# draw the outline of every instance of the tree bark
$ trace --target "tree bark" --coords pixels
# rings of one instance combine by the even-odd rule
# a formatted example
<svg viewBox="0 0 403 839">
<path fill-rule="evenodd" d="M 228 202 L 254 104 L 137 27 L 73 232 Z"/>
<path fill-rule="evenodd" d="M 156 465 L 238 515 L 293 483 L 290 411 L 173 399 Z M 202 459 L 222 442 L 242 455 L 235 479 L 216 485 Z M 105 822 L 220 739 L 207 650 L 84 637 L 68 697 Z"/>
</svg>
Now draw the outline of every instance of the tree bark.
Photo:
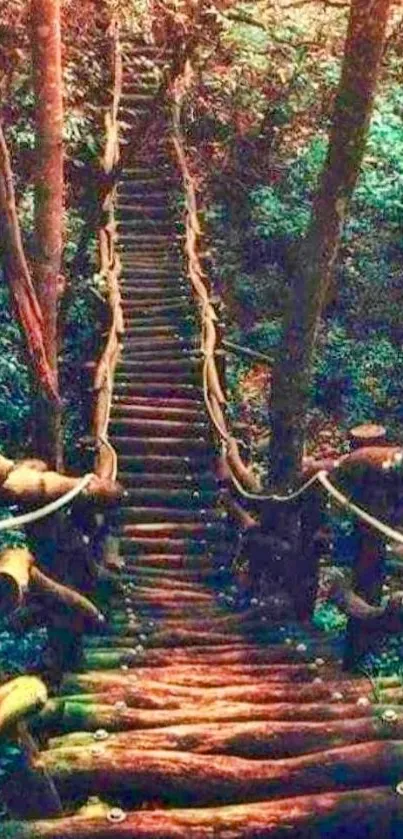
<svg viewBox="0 0 403 839">
<path fill-rule="evenodd" d="M 61 790 L 66 789 L 102 793 L 116 791 L 135 791 L 147 800 L 155 798 L 157 789 L 159 800 L 206 805 L 247 802 L 272 796 L 278 798 L 295 795 L 398 782 L 400 778 L 403 744 L 401 740 L 362 743 L 279 760 L 248 760 L 240 757 L 207 755 L 184 752 L 120 749 L 111 754 L 100 745 L 95 760 L 91 749 L 69 747 L 41 752 L 34 762 L 35 766 L 46 771 Z"/>
<path fill-rule="evenodd" d="M 78 701 L 91 701 L 101 704 L 113 704 L 123 699 L 128 707 L 147 708 L 180 708 L 183 703 L 193 703 L 197 706 L 213 706 L 218 702 L 245 702 L 259 705 L 268 703 L 295 702 L 302 703 L 306 702 L 331 701 L 336 694 L 341 693 L 344 702 L 351 702 L 362 700 L 372 702 L 373 688 L 369 680 L 323 682 L 298 685 L 290 683 L 269 685 L 261 684 L 254 684 L 252 676 L 250 685 L 231 686 L 213 689 L 171 685 L 159 685 L 157 679 L 147 682 L 142 681 L 136 686 L 119 684 L 119 676 L 115 686 L 110 686 L 101 693 L 92 693 L 78 697 Z M 383 701 L 398 704 L 403 700 L 403 690 L 398 686 L 382 689 Z M 100 686 L 97 691 L 103 691 Z"/>
<path fill-rule="evenodd" d="M 392 0 L 352 0 L 342 72 L 332 125 L 327 159 L 313 208 L 310 227 L 299 253 L 299 267 L 291 278 L 292 290 L 290 306 L 285 318 L 284 334 L 274 371 L 272 387 L 273 437 L 271 456 L 272 484 L 284 492 L 295 485 L 301 470 L 306 416 L 308 407 L 312 368 L 312 359 L 319 320 L 327 298 L 348 205 L 358 177 L 364 152 L 380 63 L 383 51 L 387 21 Z"/>
<path fill-rule="evenodd" d="M 339 746 L 386 739 L 399 739 L 403 732 L 403 719 L 388 726 L 374 715 L 373 718 L 319 722 L 298 721 L 298 725 L 292 722 L 277 721 L 267 722 L 248 722 L 206 723 L 172 726 L 152 730 L 132 731 L 110 734 L 105 744 L 105 752 L 116 756 L 119 749 L 162 750 L 184 751 L 201 754 L 223 754 L 251 758 L 284 758 Z M 48 746 L 53 750 L 68 747 L 91 747 L 94 743 L 93 733 L 83 732 L 52 739 Z"/>
<path fill-rule="evenodd" d="M 60 819 L 36 821 L 28 823 L 12 822 L 8 823 L 7 839 L 97 839 L 109 839 L 113 832 L 114 839 L 174 839 L 222 839 L 282 839 L 286 836 L 295 836 L 299 839 L 335 839 L 348 835 L 349 839 L 360 839 L 364 836 L 398 837 L 403 821 L 401 799 L 392 788 L 386 786 L 342 792 L 302 796 L 274 801 L 261 801 L 257 803 L 208 808 L 157 810 L 144 810 L 127 813 L 120 823 L 111 825 L 104 814 L 67 816 Z"/>
<path fill-rule="evenodd" d="M 44 342 L 47 359 L 57 385 L 58 332 L 57 327 L 58 302 L 61 288 L 61 269 L 63 234 L 63 114 L 60 18 L 60 0 L 32 0 L 31 7 L 33 79 L 36 104 L 36 158 L 37 162 L 35 184 L 35 247 L 33 268 L 34 280 L 44 325 Z M 62 460 L 61 407 L 47 402 L 39 395 L 36 422 L 36 450 L 53 466 L 60 469 Z"/>
<path fill-rule="evenodd" d="M 323 722 L 329 720 L 356 719 L 373 716 L 374 711 L 371 705 L 335 701 L 330 703 L 319 702 L 303 703 L 278 703 L 257 705 L 239 702 L 229 703 L 222 702 L 212 706 L 183 705 L 179 710 L 175 709 L 164 710 L 123 708 L 119 709 L 105 704 L 87 703 L 62 699 L 49 702 L 37 724 L 43 726 L 49 734 L 62 732 L 89 731 L 105 728 L 110 732 L 160 728 L 179 725 L 199 723 L 248 722 L 283 720 L 292 722 L 301 721 Z M 377 705 L 380 716 L 386 708 L 400 712 L 400 707 Z"/>
</svg>

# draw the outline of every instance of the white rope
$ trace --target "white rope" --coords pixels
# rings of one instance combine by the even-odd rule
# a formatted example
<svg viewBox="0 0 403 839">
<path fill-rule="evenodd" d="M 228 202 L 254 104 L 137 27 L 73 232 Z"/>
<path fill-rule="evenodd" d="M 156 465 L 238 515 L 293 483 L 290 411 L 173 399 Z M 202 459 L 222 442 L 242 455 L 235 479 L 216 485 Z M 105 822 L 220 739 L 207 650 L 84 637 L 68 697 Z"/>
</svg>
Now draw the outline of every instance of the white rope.
<svg viewBox="0 0 403 839">
<path fill-rule="evenodd" d="M 328 473 L 324 470 L 317 473 L 315 477 L 332 497 L 342 506 L 353 512 L 360 518 L 379 532 L 389 539 L 399 543 L 403 545 L 403 534 L 380 521 L 350 500 L 333 485 L 329 479 Z"/>
<path fill-rule="evenodd" d="M 272 501 L 282 503 L 295 500 L 297 498 L 301 495 L 317 481 L 319 473 L 316 473 L 301 486 L 296 490 L 292 492 L 290 491 L 287 495 L 271 494 L 267 494 L 253 493 L 245 489 L 241 484 L 233 472 L 229 465 L 232 480 L 238 491 L 245 499 L 256 501 Z"/>
<path fill-rule="evenodd" d="M 75 487 L 56 500 L 44 506 L 33 511 L 5 519 L 0 521 L 0 531 L 17 528 L 31 523 L 46 517 L 56 512 L 66 506 L 87 487 L 91 480 L 95 477 L 93 473 L 89 473 L 83 477 Z"/>
</svg>

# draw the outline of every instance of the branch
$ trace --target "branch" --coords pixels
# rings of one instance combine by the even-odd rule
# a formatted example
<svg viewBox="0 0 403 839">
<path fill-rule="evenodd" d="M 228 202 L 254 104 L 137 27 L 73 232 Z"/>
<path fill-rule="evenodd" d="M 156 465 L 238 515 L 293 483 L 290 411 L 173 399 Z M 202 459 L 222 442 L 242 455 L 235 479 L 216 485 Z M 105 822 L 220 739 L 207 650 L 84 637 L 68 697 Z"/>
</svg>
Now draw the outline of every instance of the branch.
<svg viewBox="0 0 403 839">
<path fill-rule="evenodd" d="M 308 5 L 314 5 L 319 3 L 327 8 L 344 9 L 350 8 L 350 2 L 337 2 L 337 0 L 293 0 L 295 1 L 281 6 L 281 10 L 295 9 L 301 7 Z"/>
<path fill-rule="evenodd" d="M 366 621 L 376 619 L 381 617 L 385 614 L 386 606 L 374 606 L 366 602 L 362 597 L 358 595 L 352 590 L 344 577 L 343 573 L 335 569 L 331 575 L 330 587 L 328 591 L 328 598 L 332 601 L 348 616 L 361 621 Z"/>
<path fill-rule="evenodd" d="M 327 594 L 328 598 L 338 606 L 348 617 L 365 624 L 365 628 L 368 633 L 383 634 L 389 632 L 401 632 L 403 624 L 403 608 L 402 593 L 396 593 L 382 605 L 378 606 L 371 605 L 359 595 L 354 592 L 347 582 L 342 572 L 335 569 L 331 572 L 330 585 Z"/>
<path fill-rule="evenodd" d="M 268 31 L 266 25 L 246 13 L 242 12 L 236 12 L 228 11 L 224 13 L 225 18 L 232 21 L 243 24 L 258 28 L 264 31 Z"/>
<path fill-rule="evenodd" d="M 1 123 L 0 124 L 0 224 L 5 244 L 5 276 L 10 286 L 13 303 L 19 321 L 21 325 L 36 376 L 48 397 L 54 402 L 60 405 L 60 398 L 58 394 L 54 374 L 47 360 L 43 337 L 43 320 L 24 251 L 20 227 L 17 214 L 14 188 L 10 157 Z"/>
<path fill-rule="evenodd" d="M 75 631 L 77 631 L 79 624 L 84 627 L 89 623 L 98 626 L 105 623 L 105 617 L 89 599 L 70 587 L 53 580 L 35 567 L 32 567 L 30 578 L 31 586 L 30 590 L 42 599 L 49 603 L 51 607 L 49 613 L 53 622 L 58 622 L 57 606 L 65 607 L 72 615 Z M 67 622 L 62 619 L 63 626 Z"/>
</svg>

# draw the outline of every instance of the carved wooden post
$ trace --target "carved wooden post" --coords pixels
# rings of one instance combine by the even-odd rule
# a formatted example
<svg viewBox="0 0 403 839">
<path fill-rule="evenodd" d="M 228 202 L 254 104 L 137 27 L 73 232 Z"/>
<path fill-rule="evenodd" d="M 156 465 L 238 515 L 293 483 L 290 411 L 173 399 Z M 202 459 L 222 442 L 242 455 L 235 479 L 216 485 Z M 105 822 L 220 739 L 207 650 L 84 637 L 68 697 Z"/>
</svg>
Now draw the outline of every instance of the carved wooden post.
<svg viewBox="0 0 403 839">
<path fill-rule="evenodd" d="M 352 585 L 355 592 L 371 605 L 379 605 L 381 599 L 384 570 L 385 550 L 385 539 L 376 531 L 361 520 L 357 520 L 355 525 L 358 537 L 357 551 L 354 564 Z M 385 497 L 386 491 L 385 487 L 381 485 L 379 473 L 371 474 L 369 469 L 365 479 L 355 492 L 359 504 L 382 518 L 386 511 Z M 361 621 L 350 617 L 347 628 L 344 658 L 344 669 L 352 668 L 369 647 L 370 639 Z M 354 449 L 376 445 L 385 441 L 386 432 L 383 427 L 373 425 L 357 426 L 350 432 Z"/>
<path fill-rule="evenodd" d="M 367 423 L 355 427 L 350 430 L 349 434 L 351 446 L 354 449 L 376 445 L 378 446 L 384 444 L 386 441 L 386 430 L 383 426 Z"/>
</svg>

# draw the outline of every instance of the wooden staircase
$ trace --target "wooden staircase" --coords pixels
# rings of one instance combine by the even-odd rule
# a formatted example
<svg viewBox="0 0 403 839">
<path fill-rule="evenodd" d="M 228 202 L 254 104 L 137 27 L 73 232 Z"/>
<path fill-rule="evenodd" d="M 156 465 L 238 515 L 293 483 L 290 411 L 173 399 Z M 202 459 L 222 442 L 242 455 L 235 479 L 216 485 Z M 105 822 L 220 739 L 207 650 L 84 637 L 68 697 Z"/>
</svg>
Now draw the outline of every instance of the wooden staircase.
<svg viewBox="0 0 403 839">
<path fill-rule="evenodd" d="M 118 189 L 117 212 L 122 271 L 121 284 L 126 330 L 122 357 L 117 372 L 109 435 L 119 455 L 119 478 L 127 489 L 121 513 L 119 589 L 109 599 L 108 627 L 103 635 L 86 637 L 81 671 L 67 675 L 46 719 L 47 746 L 34 760 L 37 768 L 52 778 L 67 808 L 64 818 L 5 825 L 7 839 L 213 839 L 279 839 L 285 837 L 398 837 L 402 828 L 402 798 L 397 790 L 403 774 L 403 719 L 398 706 L 403 692 L 397 683 L 386 684 L 381 697 L 375 697 L 368 678 L 347 678 L 322 638 L 292 624 L 280 608 L 275 616 L 264 602 L 246 601 L 229 574 L 228 565 L 234 550 L 234 536 L 219 503 L 214 444 L 203 401 L 197 322 L 185 275 L 173 200 L 179 182 L 169 154 L 168 131 L 158 113 L 158 135 L 136 152 L 130 142 L 139 119 L 153 112 L 155 85 L 150 65 L 163 60 L 153 49 L 130 39 L 125 46 L 124 86 L 121 113 L 126 144 L 125 163 Z"/>
</svg>

